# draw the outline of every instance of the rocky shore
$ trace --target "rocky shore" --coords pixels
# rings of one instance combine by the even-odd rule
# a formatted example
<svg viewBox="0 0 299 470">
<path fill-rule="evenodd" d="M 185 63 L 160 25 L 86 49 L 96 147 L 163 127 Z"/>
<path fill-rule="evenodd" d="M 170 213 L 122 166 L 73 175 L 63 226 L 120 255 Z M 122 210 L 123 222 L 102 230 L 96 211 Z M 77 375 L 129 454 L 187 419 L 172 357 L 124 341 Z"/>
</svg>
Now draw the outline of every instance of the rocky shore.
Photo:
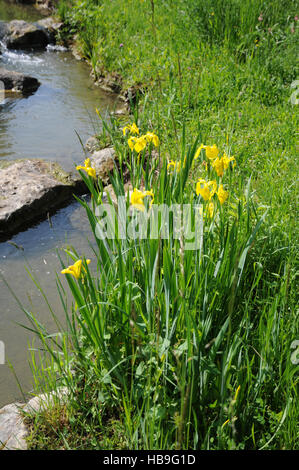
<svg viewBox="0 0 299 470">
<path fill-rule="evenodd" d="M 74 194 L 79 195 L 86 193 L 86 187 L 83 183 L 79 175 L 65 172 L 57 163 L 34 159 L 29 160 L 7 161 L 0 163 L 2 167 L 0 170 L 0 240 L 8 239 L 12 235 L 40 220 L 72 200 Z M 113 149 L 107 148 L 93 153 L 90 158 L 92 166 L 96 169 L 97 175 L 106 185 L 109 181 L 109 173 L 113 170 L 115 157 Z"/>
</svg>

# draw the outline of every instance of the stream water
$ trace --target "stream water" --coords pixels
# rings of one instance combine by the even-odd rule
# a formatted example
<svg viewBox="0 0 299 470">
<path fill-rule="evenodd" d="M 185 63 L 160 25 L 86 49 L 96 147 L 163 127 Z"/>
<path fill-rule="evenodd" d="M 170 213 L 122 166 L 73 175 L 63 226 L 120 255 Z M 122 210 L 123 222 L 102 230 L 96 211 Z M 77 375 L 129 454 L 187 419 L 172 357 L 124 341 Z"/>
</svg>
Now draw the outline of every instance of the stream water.
<svg viewBox="0 0 299 470">
<path fill-rule="evenodd" d="M 84 63 L 76 60 L 70 52 L 52 49 L 36 53 L 4 50 L 0 58 L 0 66 L 36 77 L 42 83 L 37 92 L 27 98 L 7 99 L 0 106 L 0 159 L 40 158 L 59 162 L 64 169 L 69 170 L 85 158 L 76 133 L 80 135 L 83 142 L 100 127 L 95 111 L 96 106 L 104 114 L 115 107 L 115 97 L 105 94 L 93 85 L 88 66 Z M 25 270 L 25 265 L 30 265 L 30 271 L 36 276 L 45 292 L 57 317 L 63 319 L 63 312 L 57 293 L 55 281 L 55 273 L 60 271 L 60 264 L 55 250 L 62 250 L 67 244 L 72 245 L 80 252 L 88 256 L 90 250 L 87 240 L 89 234 L 87 220 L 84 211 L 78 203 L 74 202 L 52 216 L 51 223 L 47 220 L 13 237 L 10 241 L 0 244 L 0 272 L 25 307 L 35 312 L 41 322 L 55 333 L 55 327 L 46 304 Z M 0 366 L 0 407 L 7 403 L 22 399 L 14 374 L 15 373 L 25 393 L 32 388 L 32 379 L 28 361 L 28 345 L 33 335 L 17 324 L 27 324 L 25 314 L 21 311 L 5 283 L 0 276 L 0 340 L 5 344 L 5 364 Z M 32 7 L 16 5 L 0 0 L 0 20 L 23 19 L 27 21 L 36 21 L 42 16 Z M 14 373 L 10 370 L 9 363 L 14 367 Z"/>
</svg>

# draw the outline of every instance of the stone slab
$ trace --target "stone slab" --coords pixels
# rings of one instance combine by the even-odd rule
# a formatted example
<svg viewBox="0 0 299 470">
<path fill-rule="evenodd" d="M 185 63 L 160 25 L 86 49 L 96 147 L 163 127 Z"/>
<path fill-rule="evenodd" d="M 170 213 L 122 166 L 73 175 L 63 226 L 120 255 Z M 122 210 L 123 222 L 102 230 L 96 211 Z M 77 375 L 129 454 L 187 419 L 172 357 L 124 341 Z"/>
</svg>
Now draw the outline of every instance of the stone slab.
<svg viewBox="0 0 299 470">
<path fill-rule="evenodd" d="M 37 219 L 46 216 L 48 212 L 60 206 L 68 200 L 72 198 L 73 194 L 82 194 L 87 191 L 83 186 L 79 178 L 75 181 L 55 163 L 32 159 L 13 162 L 9 162 L 7 167 L 0 169 L 0 237 L 6 239 L 13 233 L 27 227 Z M 2 166 L 4 162 L 0 162 Z"/>
<path fill-rule="evenodd" d="M 36 159 L 5 162 L 0 162 L 0 240 L 6 240 L 13 234 L 28 227 L 64 205 L 76 195 L 86 194 L 88 191 L 78 172 L 71 174 L 63 171 L 59 164 Z M 115 152 L 111 147 L 93 153 L 90 158 L 91 164 L 96 170 L 97 175 L 105 185 L 109 182 L 109 174 L 114 170 Z"/>
</svg>

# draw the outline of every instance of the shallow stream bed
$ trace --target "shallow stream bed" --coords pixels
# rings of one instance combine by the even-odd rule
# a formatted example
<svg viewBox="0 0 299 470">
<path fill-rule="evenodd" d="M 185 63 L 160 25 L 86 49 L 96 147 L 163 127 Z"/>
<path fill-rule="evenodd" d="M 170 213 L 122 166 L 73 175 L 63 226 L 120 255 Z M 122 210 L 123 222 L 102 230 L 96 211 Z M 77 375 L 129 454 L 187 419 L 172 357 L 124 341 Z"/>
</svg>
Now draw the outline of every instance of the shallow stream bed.
<svg viewBox="0 0 299 470">
<path fill-rule="evenodd" d="M 39 158 L 58 162 L 65 170 L 72 170 L 76 164 L 85 158 L 76 131 L 84 142 L 99 129 L 99 121 L 95 112 L 96 107 L 104 114 L 115 107 L 116 101 L 114 95 L 107 95 L 94 85 L 90 77 L 88 65 L 75 59 L 70 52 L 50 47 L 47 51 L 41 52 L 3 51 L 0 61 L 1 67 L 34 76 L 42 83 L 36 93 L 26 98 L 11 99 L 7 98 L 0 106 L 0 160 L 13 160 L 23 158 Z M 55 282 L 55 273 L 61 270 L 56 251 L 71 243 L 81 254 L 89 255 L 90 250 L 86 238 L 89 234 L 87 221 L 84 211 L 78 203 L 74 203 L 56 212 L 50 221 L 46 220 L 15 236 L 8 242 L 0 243 L 0 272 L 25 307 L 34 311 L 42 322 L 54 332 L 55 326 L 45 302 L 25 270 L 25 264 L 30 265 L 31 272 L 36 276 L 47 295 L 53 309 L 61 320 L 64 315 L 58 297 Z M 29 324 L 0 276 L 0 339 L 5 345 L 5 364 L 0 366 L 0 407 L 7 403 L 22 399 L 15 377 L 8 365 L 10 361 L 21 385 L 25 392 L 30 391 L 32 379 L 28 361 L 28 344 L 32 339 L 32 335 L 16 323 Z M 23 7 L 0 0 L 0 20 L 23 19 L 27 21 L 36 21 L 42 16 L 32 7 Z"/>
</svg>

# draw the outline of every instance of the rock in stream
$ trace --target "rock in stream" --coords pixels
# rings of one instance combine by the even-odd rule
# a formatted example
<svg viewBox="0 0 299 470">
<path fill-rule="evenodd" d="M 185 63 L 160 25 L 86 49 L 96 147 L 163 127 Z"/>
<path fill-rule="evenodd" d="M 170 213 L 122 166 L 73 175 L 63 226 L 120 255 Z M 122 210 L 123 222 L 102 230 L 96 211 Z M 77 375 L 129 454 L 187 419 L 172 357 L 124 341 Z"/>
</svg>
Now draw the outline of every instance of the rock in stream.
<svg viewBox="0 0 299 470">
<path fill-rule="evenodd" d="M 63 24 L 52 17 L 49 17 L 32 24 L 22 20 L 14 20 L 7 23 L 3 22 L 0 22 L 0 39 L 7 48 L 7 49 L 24 50 L 33 49 L 38 50 L 42 50 L 46 48 L 48 44 L 52 44 L 55 43 L 55 38 L 57 33 Z"/>
<path fill-rule="evenodd" d="M 74 176 L 66 172 L 56 163 L 35 159 L 25 160 L 0 162 L 0 196 L 0 239 L 4 240 L 21 230 L 26 228 L 36 221 L 46 217 L 48 213 L 57 209 L 72 199 L 74 194 L 81 195 L 88 192 L 88 191 L 78 172 Z M 113 171 L 114 165 L 114 149 L 107 148 L 96 152 L 91 157 L 91 164 L 96 170 L 97 175 L 105 185 L 109 182 L 109 174 Z"/>
<path fill-rule="evenodd" d="M 7 162 L 7 166 L 0 170 L 0 237 L 4 239 L 9 237 L 9 235 L 27 227 L 40 217 L 45 217 L 49 211 L 57 208 L 70 199 L 74 193 L 81 194 L 84 192 L 80 179 L 74 180 L 55 163 L 50 163 L 45 161 L 31 159 L 33 160 L 26 160 Z"/>
<path fill-rule="evenodd" d="M 6 25 L 6 32 L 4 41 L 8 49 L 45 49 L 49 42 L 49 37 L 47 33 L 46 29 L 36 24 L 28 23 L 22 20 L 13 20 Z"/>
<path fill-rule="evenodd" d="M 21 93 L 24 95 L 30 94 L 36 91 L 40 87 L 40 82 L 36 78 L 29 76 L 16 72 L 7 70 L 4 68 L 0 67 L 0 80 L 4 85 L 4 89 L 7 91 Z"/>
</svg>

